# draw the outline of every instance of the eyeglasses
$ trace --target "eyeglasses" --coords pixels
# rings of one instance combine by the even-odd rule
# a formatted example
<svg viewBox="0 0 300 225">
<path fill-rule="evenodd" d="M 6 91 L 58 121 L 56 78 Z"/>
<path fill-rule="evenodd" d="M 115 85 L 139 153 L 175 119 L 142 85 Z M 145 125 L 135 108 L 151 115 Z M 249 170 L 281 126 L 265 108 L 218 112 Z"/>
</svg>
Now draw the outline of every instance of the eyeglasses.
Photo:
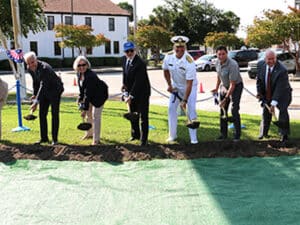
<svg viewBox="0 0 300 225">
<path fill-rule="evenodd" d="M 130 52 L 131 53 L 135 51 L 132 49 L 128 49 L 130 50 L 126 50 L 125 53 L 129 53 Z"/>
<path fill-rule="evenodd" d="M 83 67 L 87 65 L 85 64 L 79 64 L 77 65 L 78 69 L 79 67 Z"/>
</svg>

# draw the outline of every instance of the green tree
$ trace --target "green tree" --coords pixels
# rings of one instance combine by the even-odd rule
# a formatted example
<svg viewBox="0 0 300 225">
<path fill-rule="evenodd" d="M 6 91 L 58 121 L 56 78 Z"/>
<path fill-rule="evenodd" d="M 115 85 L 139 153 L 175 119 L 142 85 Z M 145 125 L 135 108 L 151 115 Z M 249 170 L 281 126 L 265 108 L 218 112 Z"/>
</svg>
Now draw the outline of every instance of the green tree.
<svg viewBox="0 0 300 225">
<path fill-rule="evenodd" d="M 35 33 L 42 31 L 46 28 L 45 17 L 42 8 L 44 1 L 34 0 L 19 0 L 21 28 L 22 35 L 27 38 L 27 34 L 31 31 Z M 8 39 L 13 39 L 13 28 L 11 11 L 11 7 L 10 0 L 0 0 L 0 29 L 5 37 Z"/>
<path fill-rule="evenodd" d="M 229 48 L 235 48 L 233 49 L 239 48 L 242 46 L 241 39 L 238 38 L 235 34 L 226 32 L 209 32 L 205 38 L 205 45 L 210 47 L 215 48 L 218 46 L 223 45 L 228 47 Z"/>
<path fill-rule="evenodd" d="M 190 40 L 189 45 L 198 44 L 204 44 L 204 39 L 207 33 L 216 31 L 221 32 L 235 32 L 238 28 L 240 20 L 232 11 L 226 12 L 217 9 L 210 3 L 205 4 L 202 0 L 179 0 L 175 1 L 171 0 L 165 0 L 165 5 L 155 8 L 149 20 L 151 25 L 156 25 L 161 26 L 177 35 L 183 35 L 188 36 Z"/>
<path fill-rule="evenodd" d="M 155 66 L 159 60 L 159 56 L 160 50 L 166 48 L 170 48 L 171 46 L 170 39 L 172 35 L 172 33 L 171 33 L 164 28 L 159 26 L 146 25 L 146 26 L 139 27 L 136 33 L 136 35 L 135 40 L 139 47 L 150 49 L 149 48 L 156 54 Z"/>
<path fill-rule="evenodd" d="M 129 20 L 131 23 L 133 20 L 133 6 L 127 2 L 120 2 L 118 5 L 119 7 L 125 10 L 126 10 L 130 13 Z"/>
<path fill-rule="evenodd" d="M 60 46 L 63 48 L 67 47 L 71 48 L 75 47 L 79 49 L 80 54 L 84 53 L 83 52 L 83 48 L 89 48 L 102 45 L 104 42 L 109 41 L 103 34 L 93 35 L 92 33 L 93 29 L 89 26 L 85 25 L 71 25 L 59 24 L 54 27 L 54 31 L 56 32 L 55 36 L 64 39 L 60 42 Z"/>
<path fill-rule="evenodd" d="M 253 25 L 247 28 L 247 42 L 252 45 L 259 47 L 269 47 L 274 44 L 283 44 L 285 49 L 291 52 L 295 52 L 295 60 L 296 66 L 297 76 L 300 75 L 300 66 L 299 62 L 300 52 L 299 46 L 300 42 L 300 11 L 294 8 L 290 7 L 291 12 L 285 13 L 279 10 L 269 10 L 264 13 L 264 17 L 260 18 L 256 18 Z"/>
</svg>

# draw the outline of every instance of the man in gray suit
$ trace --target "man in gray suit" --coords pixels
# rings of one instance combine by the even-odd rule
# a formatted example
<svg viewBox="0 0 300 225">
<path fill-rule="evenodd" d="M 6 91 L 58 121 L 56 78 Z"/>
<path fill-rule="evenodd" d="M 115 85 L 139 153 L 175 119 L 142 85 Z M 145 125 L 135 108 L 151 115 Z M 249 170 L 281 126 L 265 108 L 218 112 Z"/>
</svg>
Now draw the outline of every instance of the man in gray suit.
<svg viewBox="0 0 300 225">
<path fill-rule="evenodd" d="M 290 133 L 290 127 L 289 120 L 288 107 L 292 99 L 291 95 L 292 91 L 290 84 L 287 70 L 283 64 L 276 59 L 276 53 L 272 50 L 268 49 L 265 54 L 265 60 L 258 63 L 258 73 L 256 87 L 257 85 L 257 98 L 262 101 L 263 112 L 262 119 L 260 126 L 260 132 L 258 139 L 269 138 L 268 134 L 270 123 L 272 119 L 272 115 L 275 111 L 275 107 L 279 109 L 279 122 L 281 125 L 279 129 L 279 134 L 280 132 L 282 142 L 286 142 Z"/>
</svg>

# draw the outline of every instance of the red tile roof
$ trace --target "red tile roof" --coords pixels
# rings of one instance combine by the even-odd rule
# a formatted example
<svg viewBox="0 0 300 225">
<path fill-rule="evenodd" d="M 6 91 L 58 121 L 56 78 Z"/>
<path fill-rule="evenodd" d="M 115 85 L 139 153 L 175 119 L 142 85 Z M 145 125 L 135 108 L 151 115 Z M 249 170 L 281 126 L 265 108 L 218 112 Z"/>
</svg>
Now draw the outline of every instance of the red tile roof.
<svg viewBox="0 0 300 225">
<path fill-rule="evenodd" d="M 113 3 L 109 0 L 45 0 L 45 5 L 43 9 L 45 13 L 71 13 L 71 6 L 73 1 L 73 13 L 76 14 L 86 14 L 107 15 L 116 15 L 129 16 L 129 15 L 128 11 L 121 9 L 120 7 Z"/>
</svg>

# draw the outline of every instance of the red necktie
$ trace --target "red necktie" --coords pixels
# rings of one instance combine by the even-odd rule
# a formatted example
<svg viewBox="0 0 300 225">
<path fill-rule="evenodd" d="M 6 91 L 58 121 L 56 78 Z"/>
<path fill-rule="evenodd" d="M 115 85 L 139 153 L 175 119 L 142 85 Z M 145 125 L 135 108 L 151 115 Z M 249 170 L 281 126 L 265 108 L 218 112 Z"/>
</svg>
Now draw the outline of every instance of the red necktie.
<svg viewBox="0 0 300 225">
<path fill-rule="evenodd" d="M 269 67 L 268 72 L 267 83 L 266 96 L 266 100 L 269 101 L 270 101 L 272 97 L 271 90 L 271 70 Z"/>
</svg>

